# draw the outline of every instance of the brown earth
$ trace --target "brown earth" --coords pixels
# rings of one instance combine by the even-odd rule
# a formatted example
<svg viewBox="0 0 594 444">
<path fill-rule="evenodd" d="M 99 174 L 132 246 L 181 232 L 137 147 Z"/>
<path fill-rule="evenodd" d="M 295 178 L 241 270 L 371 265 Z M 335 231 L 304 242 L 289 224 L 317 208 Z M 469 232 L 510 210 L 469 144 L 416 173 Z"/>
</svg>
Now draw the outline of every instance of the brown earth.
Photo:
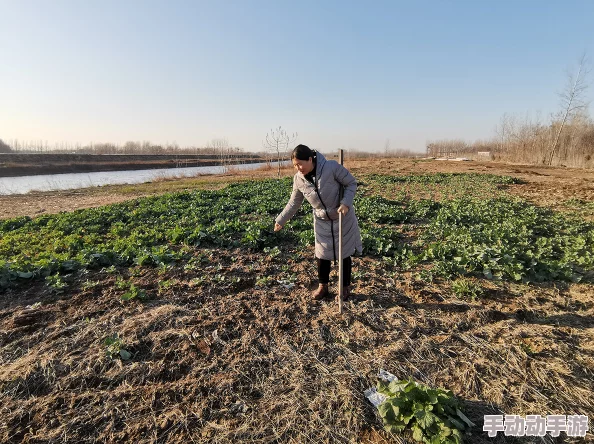
<svg viewBox="0 0 594 444">
<path fill-rule="evenodd" d="M 483 288 L 479 299 L 458 300 L 450 282 L 426 282 L 418 273 L 403 273 L 381 258 L 356 258 L 353 269 L 355 301 L 346 303 L 345 313 L 338 315 L 334 301 L 311 302 L 307 294 L 316 281 L 312 246 L 301 250 L 282 244 L 279 254 L 254 254 L 243 250 L 195 249 L 194 260 L 168 267 L 109 268 L 64 276 L 66 287 L 54 290 L 40 282 L 6 291 L 0 297 L 0 442 L 199 442 L 381 443 L 413 441 L 384 432 L 375 411 L 362 395 L 364 390 L 375 383 L 379 368 L 434 386 L 449 388 L 462 399 L 469 417 L 477 424 L 467 442 L 480 444 L 516 442 L 577 443 L 593 442 L 591 431 L 587 438 L 516 439 L 505 436 L 489 439 L 481 428 L 483 414 L 582 414 L 594 419 L 594 290 L 592 285 L 556 283 L 529 285 L 471 279 Z M 484 172 L 516 176 L 526 181 L 507 189 L 538 204 L 572 212 L 566 200 L 594 201 L 591 171 L 498 164 L 376 160 L 345 162 L 355 176 L 367 173 Z M 265 171 L 251 174 L 163 182 L 149 185 L 0 197 L 3 218 L 35 213 L 41 206 L 46 213 L 84 208 L 142 196 L 194 187 L 218 187 L 229 181 L 269 176 L 275 172 Z M 122 341 L 121 347 L 132 354 L 129 360 L 108 357 L 105 339 L 117 335 Z M 146 293 L 147 300 L 121 301 L 131 282 Z"/>
</svg>

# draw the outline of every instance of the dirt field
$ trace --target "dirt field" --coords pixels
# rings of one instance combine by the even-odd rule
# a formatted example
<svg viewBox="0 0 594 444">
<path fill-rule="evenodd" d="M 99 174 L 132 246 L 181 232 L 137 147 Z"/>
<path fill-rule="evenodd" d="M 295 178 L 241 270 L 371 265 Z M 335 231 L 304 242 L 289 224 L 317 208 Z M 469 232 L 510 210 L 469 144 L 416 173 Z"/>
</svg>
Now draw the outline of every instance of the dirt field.
<svg viewBox="0 0 594 444">
<path fill-rule="evenodd" d="M 111 268 L 71 275 L 63 291 L 53 291 L 41 282 L 0 292 L 0 442 L 180 442 L 402 443 L 414 441 L 386 433 L 362 392 L 377 381 L 377 371 L 383 368 L 403 378 L 410 377 L 432 386 L 448 388 L 463 400 L 468 416 L 477 425 L 467 443 L 594 443 L 592 432 L 585 438 L 506 438 L 501 434 L 490 440 L 481 429 L 484 414 L 585 414 L 594 419 L 594 286 L 562 283 L 527 284 L 478 280 L 485 294 L 477 300 L 461 300 L 453 295 L 450 281 L 426 282 L 416 273 L 399 273 L 381 258 L 355 258 L 353 270 L 355 301 L 346 303 L 346 313 L 338 316 L 334 300 L 312 302 L 308 295 L 316 280 L 312 246 L 301 249 L 286 247 L 277 255 L 247 253 L 243 250 L 196 249 L 194 266 Z M 534 203 L 594 220 L 594 171 L 471 162 L 391 160 L 346 161 L 353 175 L 398 173 L 473 172 L 515 176 L 525 182 L 508 186 L 508 191 Z M 63 192 L 0 196 L 0 218 L 68 211 L 188 188 L 218 188 L 231 181 L 274 176 L 274 171 L 260 172 Z M 121 302 L 120 280 L 132 280 L 150 296 L 148 301 Z M 105 337 L 116 335 L 133 358 L 126 362 L 106 356 Z"/>
</svg>

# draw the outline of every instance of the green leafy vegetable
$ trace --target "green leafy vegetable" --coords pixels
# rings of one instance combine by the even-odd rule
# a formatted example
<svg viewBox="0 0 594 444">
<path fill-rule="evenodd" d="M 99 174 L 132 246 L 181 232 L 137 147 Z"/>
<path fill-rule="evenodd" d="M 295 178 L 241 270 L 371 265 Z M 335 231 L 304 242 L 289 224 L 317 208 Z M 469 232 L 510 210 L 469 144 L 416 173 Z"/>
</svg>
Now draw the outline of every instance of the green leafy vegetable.
<svg viewBox="0 0 594 444">
<path fill-rule="evenodd" d="M 461 412 L 459 403 L 450 390 L 433 389 L 412 380 L 395 380 L 391 382 L 378 381 L 377 391 L 388 397 L 378 408 L 379 413 L 383 420 L 384 427 L 388 432 L 395 433 L 410 430 L 414 440 L 427 444 L 461 444 L 463 440 L 463 434 L 475 425 Z"/>
</svg>

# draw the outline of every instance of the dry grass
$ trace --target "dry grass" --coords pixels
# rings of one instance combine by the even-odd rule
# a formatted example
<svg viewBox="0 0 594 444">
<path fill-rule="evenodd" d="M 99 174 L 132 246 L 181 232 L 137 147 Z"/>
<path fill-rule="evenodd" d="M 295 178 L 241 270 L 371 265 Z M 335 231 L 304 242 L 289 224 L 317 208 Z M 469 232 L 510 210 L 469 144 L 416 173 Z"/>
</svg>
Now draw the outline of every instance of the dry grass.
<svg viewBox="0 0 594 444">
<path fill-rule="evenodd" d="M 527 287 L 485 282 L 485 299 L 469 304 L 450 296 L 447 283 L 428 284 L 410 275 L 393 275 L 379 260 L 356 259 L 354 271 L 362 276 L 355 286 L 359 301 L 346 303 L 346 314 L 339 316 L 334 302 L 311 303 L 306 289 L 312 282 L 313 261 L 295 260 L 294 251 L 288 251 L 275 258 L 236 251 L 213 250 L 209 256 L 217 260 L 197 270 L 184 270 L 180 265 L 163 272 L 145 268 L 118 271 L 148 292 L 150 301 L 121 303 L 113 273 L 97 272 L 73 279 L 65 296 L 56 297 L 40 287 L 26 288 L 2 295 L 0 313 L 0 410 L 6 423 L 0 432 L 2 442 L 207 442 L 218 443 L 245 442 L 411 442 L 385 434 L 372 406 L 363 398 L 363 390 L 375 384 L 377 369 L 384 368 L 402 378 L 411 376 L 429 385 L 449 388 L 464 400 L 471 420 L 482 425 L 482 415 L 500 411 L 517 414 L 594 414 L 592 387 L 594 372 L 594 292 L 586 285 Z M 258 275 L 282 279 L 281 264 L 288 264 L 298 275 L 297 288 L 289 290 L 279 286 L 260 288 L 254 285 Z M 133 356 L 129 363 L 107 357 L 104 339 L 116 333 Z M 193 279 L 211 276 L 219 264 L 227 276 L 242 276 L 240 284 L 205 282 L 197 285 Z M 490 439 L 477 427 L 469 443 L 512 443 L 502 437 Z M 26 313 L 25 305 L 40 300 L 42 307 Z M 98 282 L 93 288 L 81 289 L 82 279 Z M 585 442 L 557 439 L 546 442 Z M 166 289 L 158 282 L 169 282 Z"/>
</svg>

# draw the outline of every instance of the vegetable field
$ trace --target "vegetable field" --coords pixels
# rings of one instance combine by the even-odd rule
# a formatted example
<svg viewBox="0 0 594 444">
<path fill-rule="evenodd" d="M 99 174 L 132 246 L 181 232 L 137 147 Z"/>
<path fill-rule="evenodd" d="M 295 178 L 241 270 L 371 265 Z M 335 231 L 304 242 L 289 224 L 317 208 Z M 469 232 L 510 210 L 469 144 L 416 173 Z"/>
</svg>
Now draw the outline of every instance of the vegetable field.
<svg viewBox="0 0 594 444">
<path fill-rule="evenodd" d="M 406 271 L 425 264 L 433 275 L 449 279 L 464 275 L 477 275 L 492 279 L 508 279 L 525 282 L 555 280 L 581 281 L 588 272 L 594 270 L 594 224 L 570 218 L 504 195 L 497 190 L 497 185 L 515 182 L 512 178 L 481 175 L 456 176 L 450 175 L 399 177 L 374 175 L 365 178 L 361 188 L 366 193 L 355 201 L 364 240 L 364 254 L 393 258 L 392 264 Z M 190 259 L 196 248 L 246 248 L 257 252 L 283 244 L 307 246 L 313 242 L 311 217 L 306 204 L 287 230 L 277 233 L 270 232 L 270 221 L 284 206 L 290 187 L 290 179 L 233 184 L 220 191 L 201 191 L 170 194 L 98 208 L 36 218 L 23 217 L 0 222 L 2 241 L 0 247 L 1 285 L 8 288 L 16 281 L 42 277 L 59 279 L 59 275 L 79 269 L 92 269 L 105 266 L 162 265 Z M 439 200 L 432 198 L 415 199 L 413 189 L 398 190 L 393 185 L 402 184 L 426 185 L 430 193 L 444 193 Z M 391 200 L 374 192 L 379 187 Z M 416 232 L 412 242 L 407 233 Z M 446 189 L 438 191 L 437 185 Z"/>
<path fill-rule="evenodd" d="M 355 206 L 363 237 L 364 255 L 353 262 L 355 302 L 347 302 L 344 316 L 337 315 L 334 301 L 311 302 L 307 295 L 316 282 L 311 209 L 306 203 L 284 230 L 273 233 L 274 219 L 290 197 L 291 178 L 232 183 L 219 190 L 189 190 L 136 199 L 111 205 L 35 217 L 23 216 L 0 221 L 0 414 L 0 442 L 414 442 L 425 434 L 392 425 L 384 429 L 381 416 L 364 398 L 363 391 L 374 384 L 379 368 L 422 384 L 427 393 L 448 393 L 448 405 L 459 406 L 476 426 L 453 431 L 451 422 L 440 431 L 468 443 L 531 442 L 528 438 L 489 437 L 481 430 L 484 414 L 582 414 L 594 419 L 594 289 L 594 222 L 585 216 L 591 202 L 567 197 L 567 212 L 524 198 L 516 191 L 532 185 L 511 175 L 442 172 L 395 174 L 361 171 Z M 546 442 L 585 442 L 563 435 Z"/>
</svg>

